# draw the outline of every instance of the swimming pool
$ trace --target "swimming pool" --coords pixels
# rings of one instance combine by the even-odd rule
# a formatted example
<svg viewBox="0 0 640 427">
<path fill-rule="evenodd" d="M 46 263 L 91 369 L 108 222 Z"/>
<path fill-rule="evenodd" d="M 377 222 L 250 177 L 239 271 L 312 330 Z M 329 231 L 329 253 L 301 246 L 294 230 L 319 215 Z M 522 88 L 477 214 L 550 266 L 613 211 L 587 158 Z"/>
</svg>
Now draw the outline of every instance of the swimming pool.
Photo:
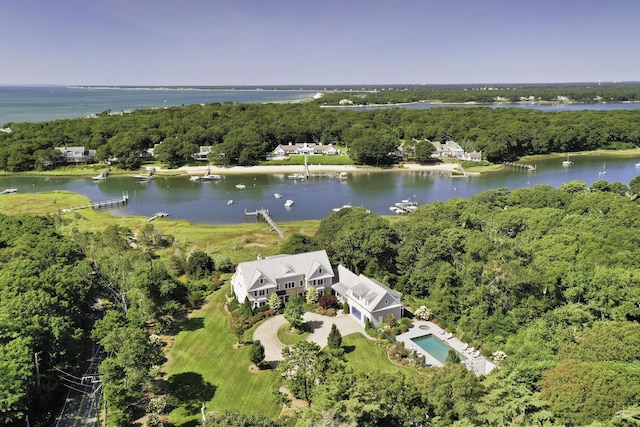
<svg viewBox="0 0 640 427">
<path fill-rule="evenodd" d="M 446 360 L 447 355 L 450 349 L 453 349 L 450 346 L 433 335 L 429 334 L 420 337 L 412 338 L 412 341 L 444 365 Z M 467 359 L 465 356 L 458 352 L 461 362 Z"/>
</svg>

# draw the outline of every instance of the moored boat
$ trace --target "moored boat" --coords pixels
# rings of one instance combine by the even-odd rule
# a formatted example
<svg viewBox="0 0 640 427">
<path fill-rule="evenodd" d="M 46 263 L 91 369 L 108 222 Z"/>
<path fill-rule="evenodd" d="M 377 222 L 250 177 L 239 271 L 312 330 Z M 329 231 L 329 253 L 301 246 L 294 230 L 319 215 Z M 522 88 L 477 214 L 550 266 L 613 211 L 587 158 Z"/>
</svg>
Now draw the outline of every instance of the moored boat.
<svg viewBox="0 0 640 427">
<path fill-rule="evenodd" d="M 236 184 L 235 187 L 239 189 L 244 189 L 247 187 L 243 184 Z"/>
<path fill-rule="evenodd" d="M 295 174 L 288 175 L 287 178 L 291 180 L 303 180 L 305 179 L 304 175 L 297 173 L 293 173 Z"/>
<path fill-rule="evenodd" d="M 287 199 L 284 205 L 285 208 L 290 208 L 294 203 L 294 201 L 289 199 L 288 201 Z"/>
<path fill-rule="evenodd" d="M 282 195 L 278 193 L 274 193 L 274 198 L 278 199 L 282 198 Z"/>
</svg>

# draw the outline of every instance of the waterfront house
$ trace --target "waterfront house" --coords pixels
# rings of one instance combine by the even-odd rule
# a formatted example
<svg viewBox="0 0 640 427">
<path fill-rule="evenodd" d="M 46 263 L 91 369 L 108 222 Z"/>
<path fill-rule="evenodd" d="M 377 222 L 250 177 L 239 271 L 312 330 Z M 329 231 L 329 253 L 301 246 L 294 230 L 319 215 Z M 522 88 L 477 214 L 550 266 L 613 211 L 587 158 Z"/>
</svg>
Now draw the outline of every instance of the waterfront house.
<svg viewBox="0 0 640 427">
<path fill-rule="evenodd" d="M 290 255 L 279 255 L 265 258 L 259 257 L 256 261 L 240 262 L 231 280 L 232 287 L 238 302 L 243 303 L 247 298 L 252 308 L 257 308 L 266 304 L 271 294 L 275 293 L 285 304 L 290 295 L 295 294 L 304 295 L 311 286 L 315 287 L 320 295 L 324 295 L 329 289 L 333 281 L 334 273 L 325 250 Z"/>
<path fill-rule="evenodd" d="M 62 153 L 63 157 L 65 163 L 91 163 L 95 161 L 96 154 L 96 150 L 85 150 L 85 146 L 67 147 L 53 147 Z"/>
<path fill-rule="evenodd" d="M 199 151 L 196 153 L 192 154 L 192 158 L 196 160 L 207 160 L 208 156 L 211 151 L 212 146 L 199 146 Z"/>
<path fill-rule="evenodd" d="M 396 319 L 400 319 L 403 315 L 403 305 L 401 301 L 401 294 L 395 291 L 375 280 L 367 277 L 361 274 L 357 275 L 352 272 L 340 264 L 338 267 L 338 275 L 339 281 L 331 286 L 339 301 L 346 302 L 349 306 L 349 312 L 360 324 L 364 325 L 368 319 L 370 323 L 374 327 L 378 324 L 383 322 L 386 316 L 393 315 Z"/>
<path fill-rule="evenodd" d="M 300 155 L 304 154 L 313 155 L 336 155 L 340 153 L 340 150 L 334 147 L 332 143 L 327 145 L 305 142 L 303 143 L 298 143 L 280 144 L 273 150 L 271 158 L 282 158 L 291 155 Z"/>
</svg>

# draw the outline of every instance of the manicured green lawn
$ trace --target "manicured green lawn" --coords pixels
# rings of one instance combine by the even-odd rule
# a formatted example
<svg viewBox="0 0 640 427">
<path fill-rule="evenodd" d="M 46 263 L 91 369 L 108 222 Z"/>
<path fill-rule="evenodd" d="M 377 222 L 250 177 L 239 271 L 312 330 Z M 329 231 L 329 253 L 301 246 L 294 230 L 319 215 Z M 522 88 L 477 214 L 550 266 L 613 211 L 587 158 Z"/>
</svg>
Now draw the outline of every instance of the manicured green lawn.
<svg viewBox="0 0 640 427">
<path fill-rule="evenodd" d="M 306 339 L 310 332 L 308 330 L 304 330 L 298 334 L 294 334 L 290 333 L 290 325 L 287 323 L 279 328 L 277 335 L 280 342 L 285 345 L 292 345 L 296 343 Z"/>
<path fill-rule="evenodd" d="M 236 338 L 230 327 L 229 315 L 224 310 L 224 293 L 230 289 L 228 283 L 211 296 L 206 306 L 193 314 L 183 331 L 178 334 L 169 355 L 169 361 L 164 365 L 165 377 L 172 392 L 172 404 L 176 406 L 170 415 L 170 422 L 177 426 L 194 425 L 200 420 L 200 405 L 205 401 L 206 411 L 223 411 L 227 409 L 237 409 L 244 413 L 259 413 L 275 418 L 279 412 L 279 406 L 275 404 L 272 398 L 272 393 L 280 387 L 281 380 L 273 370 L 267 370 L 256 373 L 250 373 L 249 346 L 238 349 L 233 348 Z"/>
<path fill-rule="evenodd" d="M 376 345 L 369 339 L 360 333 L 355 333 L 343 337 L 342 346 L 346 351 L 346 359 L 349 366 L 356 370 L 367 372 L 378 371 L 390 373 L 400 372 L 410 376 L 417 376 L 417 372 L 413 369 L 395 364 L 389 361 L 385 349 Z"/>
</svg>

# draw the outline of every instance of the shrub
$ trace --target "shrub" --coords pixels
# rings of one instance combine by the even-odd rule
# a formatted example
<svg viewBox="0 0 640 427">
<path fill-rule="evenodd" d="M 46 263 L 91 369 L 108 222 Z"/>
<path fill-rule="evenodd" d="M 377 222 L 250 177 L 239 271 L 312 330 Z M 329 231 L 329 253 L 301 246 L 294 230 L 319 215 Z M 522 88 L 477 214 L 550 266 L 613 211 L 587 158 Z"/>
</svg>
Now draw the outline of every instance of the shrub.
<svg viewBox="0 0 640 427">
<path fill-rule="evenodd" d="M 432 310 L 423 305 L 418 308 L 414 313 L 415 317 L 421 320 L 429 320 L 432 316 L 433 315 Z"/>
<path fill-rule="evenodd" d="M 150 413 L 156 414 L 160 414 L 164 412 L 166 406 L 166 402 L 164 398 L 162 397 L 157 397 L 155 398 L 151 398 L 149 401 L 147 408 L 147 412 Z"/>
<path fill-rule="evenodd" d="M 318 300 L 318 305 L 325 310 L 331 308 L 338 308 L 338 302 L 336 297 L 332 295 L 322 295 Z"/>
<path fill-rule="evenodd" d="M 259 366 L 264 360 L 265 356 L 265 352 L 264 347 L 259 340 L 255 340 L 257 341 L 254 341 L 251 348 L 250 355 L 251 360 L 254 364 Z"/>
</svg>

